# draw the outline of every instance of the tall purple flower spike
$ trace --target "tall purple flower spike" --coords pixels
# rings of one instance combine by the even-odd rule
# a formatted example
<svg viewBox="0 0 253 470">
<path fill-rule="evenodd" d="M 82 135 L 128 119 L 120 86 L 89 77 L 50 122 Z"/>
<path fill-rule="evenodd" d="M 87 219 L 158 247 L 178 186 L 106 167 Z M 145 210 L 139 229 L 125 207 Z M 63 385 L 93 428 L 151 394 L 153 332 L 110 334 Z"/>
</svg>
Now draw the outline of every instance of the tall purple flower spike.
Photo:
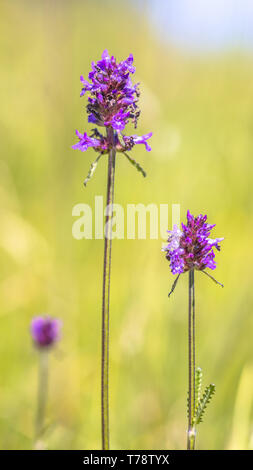
<svg viewBox="0 0 253 470">
<path fill-rule="evenodd" d="M 34 317 L 31 323 L 31 334 L 35 344 L 37 346 L 40 348 L 45 348 L 53 345 L 59 340 L 60 336 L 61 323 L 58 319 L 54 319 L 47 316 L 43 317 L 42 316 Z"/>
<path fill-rule="evenodd" d="M 109 141 L 107 136 L 102 135 L 97 129 L 93 129 L 92 133 L 89 137 L 86 132 L 82 134 L 76 131 L 79 142 L 71 147 L 84 151 L 91 147 L 101 155 L 109 153 L 113 145 L 117 152 L 121 152 L 125 154 L 131 163 L 145 176 L 147 176 L 138 163 L 125 153 L 129 151 L 137 144 L 144 144 L 147 151 L 152 150 L 146 141 L 153 135 L 150 133 L 140 136 L 135 135 L 127 136 L 122 133 L 130 120 L 136 129 L 137 123 L 140 113 L 138 106 L 139 93 L 138 84 L 133 84 L 131 80 L 131 76 L 135 71 L 132 54 L 124 61 L 117 63 L 114 56 L 110 56 L 106 49 L 102 55 L 102 59 L 96 63 L 92 62 L 92 69 L 88 76 L 90 81 L 85 80 L 83 76 L 79 77 L 83 86 L 80 96 L 83 96 L 86 92 L 90 93 L 87 106 L 88 122 L 107 128 L 112 128 L 114 131 L 114 141 Z M 85 185 L 92 175 L 99 159 L 98 157 L 91 167 L 88 176 L 85 181 Z"/>
<path fill-rule="evenodd" d="M 168 231 L 169 234 L 167 246 L 162 250 L 166 252 L 166 257 L 170 264 L 172 274 L 177 275 L 177 279 L 173 285 L 171 293 L 176 286 L 177 281 L 180 275 L 181 274 L 191 270 L 198 270 L 203 272 L 218 284 L 221 284 L 213 278 L 210 274 L 205 271 L 206 267 L 212 270 L 216 268 L 214 248 L 220 251 L 220 247 L 219 243 L 225 238 L 210 238 L 210 232 L 215 226 L 206 223 L 207 215 L 201 215 L 194 217 L 188 209 L 187 216 L 187 225 L 181 224 L 182 229 L 181 230 L 175 225 L 172 231 Z"/>
</svg>

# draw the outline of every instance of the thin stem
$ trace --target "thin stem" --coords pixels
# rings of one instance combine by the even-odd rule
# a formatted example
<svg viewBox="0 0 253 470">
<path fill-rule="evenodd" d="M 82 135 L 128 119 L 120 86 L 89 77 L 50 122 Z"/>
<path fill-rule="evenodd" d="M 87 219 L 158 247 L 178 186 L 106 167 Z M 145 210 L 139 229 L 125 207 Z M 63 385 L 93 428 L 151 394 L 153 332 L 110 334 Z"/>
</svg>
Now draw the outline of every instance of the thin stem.
<svg viewBox="0 0 253 470">
<path fill-rule="evenodd" d="M 114 191 L 115 169 L 115 160 L 116 152 L 114 146 L 114 133 L 112 128 L 107 128 L 107 134 L 108 138 L 112 145 L 112 148 L 109 154 L 108 161 L 107 197 L 107 210 L 105 230 L 104 253 L 103 282 L 102 311 L 102 341 L 101 388 L 101 406 L 102 428 L 102 450 L 109 450 L 109 311 L 110 289 L 111 260 L 112 238 L 112 223 L 113 209 Z"/>
<path fill-rule="evenodd" d="M 41 350 L 39 354 L 39 363 L 38 386 L 37 410 L 35 424 L 35 443 L 42 437 L 44 429 L 44 422 L 46 405 L 48 392 L 48 358 L 49 354 L 48 350 Z"/>
<path fill-rule="evenodd" d="M 195 332 L 195 288 L 194 269 L 192 272 L 192 337 L 193 343 L 192 347 L 193 363 L 193 369 L 192 373 L 193 379 L 193 417 L 191 418 L 194 418 L 195 408 L 196 405 L 195 400 L 195 394 L 196 396 L 195 389 L 195 382 L 196 362 L 195 358 L 196 354 Z"/>
<path fill-rule="evenodd" d="M 188 422 L 187 445 L 187 450 L 194 450 L 195 446 L 195 440 L 196 434 L 193 421 L 194 421 L 195 401 L 195 295 L 194 274 L 194 270 L 189 271 L 189 303 L 188 326 L 188 350 L 189 372 L 189 385 L 188 398 L 189 402 L 188 411 Z"/>
</svg>

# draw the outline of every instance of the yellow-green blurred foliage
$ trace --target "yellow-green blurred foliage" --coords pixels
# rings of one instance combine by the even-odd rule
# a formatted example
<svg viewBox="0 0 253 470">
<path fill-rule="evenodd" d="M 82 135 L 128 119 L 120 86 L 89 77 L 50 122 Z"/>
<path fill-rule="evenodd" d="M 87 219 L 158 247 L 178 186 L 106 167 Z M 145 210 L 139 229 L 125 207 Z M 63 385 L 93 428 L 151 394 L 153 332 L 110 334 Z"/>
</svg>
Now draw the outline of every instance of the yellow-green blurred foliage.
<svg viewBox="0 0 253 470">
<path fill-rule="evenodd" d="M 252 405 L 253 360 L 252 351 L 253 313 L 252 309 L 253 291 L 252 287 L 253 64 L 252 57 L 237 53 L 191 57 L 176 51 L 159 41 L 144 14 L 137 17 L 128 1 L 1 1 L 0 22 L 1 79 L 0 236 L 0 441 L 3 449 L 28 449 L 32 447 L 36 393 L 38 356 L 29 337 L 29 324 L 33 315 L 45 312 L 64 320 L 63 339 L 51 356 L 49 401 L 47 411 L 47 447 L 60 449 L 100 448 L 100 391 L 101 307 L 103 240 L 74 240 L 72 236 L 72 207 L 81 202 L 94 206 L 94 195 L 104 195 L 106 186 L 106 157 L 102 160 L 93 179 L 85 190 L 82 184 L 94 155 L 92 150 L 82 153 L 71 149 L 77 128 L 81 131 L 88 129 L 85 110 L 86 97 L 80 99 L 80 74 L 87 76 L 92 60 L 98 60 L 105 47 L 120 60 L 133 52 L 137 69 L 136 80 L 141 82 L 141 117 L 138 133 L 154 132 L 151 154 L 138 145 L 132 156 L 142 163 L 148 174 L 145 180 L 121 155 L 117 159 L 115 200 L 126 208 L 126 203 L 180 203 L 182 220 L 189 207 L 194 214 L 207 213 L 210 223 L 216 223 L 215 236 L 225 236 L 215 276 L 226 285 L 222 290 L 200 273 L 196 277 L 197 327 L 197 362 L 204 370 L 204 385 L 214 381 L 217 392 L 198 431 L 198 449 L 253 448 Z M 114 240 L 111 291 L 110 368 L 111 448 L 142 449 L 184 448 L 186 439 L 187 340 L 187 277 L 182 277 L 173 298 L 166 297 L 173 279 L 161 249 L 162 240 Z"/>
</svg>

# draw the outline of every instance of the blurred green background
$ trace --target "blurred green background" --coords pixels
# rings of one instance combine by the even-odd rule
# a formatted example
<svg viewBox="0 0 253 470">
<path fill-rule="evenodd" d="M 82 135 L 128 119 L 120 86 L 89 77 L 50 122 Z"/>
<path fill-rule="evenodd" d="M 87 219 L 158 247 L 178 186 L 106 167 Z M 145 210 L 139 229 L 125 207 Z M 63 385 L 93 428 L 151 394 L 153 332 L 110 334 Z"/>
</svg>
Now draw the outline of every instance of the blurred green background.
<svg viewBox="0 0 253 470">
<path fill-rule="evenodd" d="M 86 97 L 80 99 L 80 74 L 87 76 L 92 60 L 98 60 L 105 47 L 121 61 L 133 52 L 137 69 L 135 80 L 141 82 L 141 116 L 138 133 L 153 132 L 152 152 L 148 153 L 139 145 L 132 154 L 147 170 L 148 178 L 143 179 L 121 154 L 117 159 L 115 201 L 126 207 L 127 203 L 180 203 L 182 221 L 188 208 L 195 214 L 207 212 L 210 223 L 216 223 L 215 236 L 225 236 L 221 253 L 216 256 L 218 265 L 215 275 L 226 287 L 221 289 L 199 273 L 196 277 L 197 326 L 197 362 L 204 370 L 204 385 L 215 382 L 217 392 L 198 431 L 197 444 L 198 449 L 253 449 L 252 400 L 253 369 L 252 344 L 253 320 L 252 258 L 253 84 L 253 56 L 242 51 L 195 55 L 183 52 L 159 40 L 144 10 L 136 11 L 130 2 L 118 1 L 16 1 L 0 3 L 1 103 L 0 209 L 1 213 L 0 246 L 0 445 L 2 449 L 29 449 L 33 447 L 34 419 L 36 402 L 38 357 L 29 334 L 29 324 L 35 314 L 46 313 L 64 320 L 62 340 L 51 355 L 46 444 L 49 449 L 100 449 L 100 385 L 101 309 L 103 240 L 75 240 L 72 236 L 72 207 L 79 202 L 94 205 L 94 195 L 106 195 L 106 157 L 102 160 L 93 179 L 85 190 L 82 184 L 95 153 L 91 150 L 83 154 L 70 148 L 76 140 L 75 129 L 88 130 L 85 111 Z M 111 319 L 110 380 L 111 448 L 117 449 L 183 449 L 186 443 L 187 339 L 187 277 L 182 278 L 173 297 L 169 300 L 167 295 L 173 279 L 161 249 L 162 240 L 114 240 L 111 291 Z"/>
</svg>

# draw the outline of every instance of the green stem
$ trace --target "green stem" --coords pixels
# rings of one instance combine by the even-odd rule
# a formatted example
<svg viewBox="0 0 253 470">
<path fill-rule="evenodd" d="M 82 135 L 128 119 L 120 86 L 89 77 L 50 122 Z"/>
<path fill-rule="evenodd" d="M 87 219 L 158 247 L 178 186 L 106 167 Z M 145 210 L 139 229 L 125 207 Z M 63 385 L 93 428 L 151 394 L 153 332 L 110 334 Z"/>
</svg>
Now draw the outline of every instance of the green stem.
<svg viewBox="0 0 253 470">
<path fill-rule="evenodd" d="M 116 152 L 114 146 L 114 133 L 112 128 L 107 128 L 107 136 L 112 145 L 112 148 L 109 154 L 108 161 L 107 195 L 107 200 L 106 202 L 107 210 L 105 230 L 104 251 L 103 285 L 102 310 L 102 362 L 101 367 L 102 371 L 101 382 L 101 406 L 102 428 L 102 450 L 109 450 L 109 315 L 110 285 L 111 263 L 112 235 L 112 225 L 113 209 L 114 191 L 115 169 L 115 160 Z"/>
<path fill-rule="evenodd" d="M 189 372 L 189 389 L 188 393 L 189 405 L 188 427 L 187 438 L 187 450 L 194 450 L 195 446 L 196 432 L 194 424 L 195 398 L 195 295 L 194 274 L 194 270 L 189 271 L 189 303 L 188 326 L 188 350 Z"/>
<path fill-rule="evenodd" d="M 35 441 L 37 442 L 42 437 L 44 429 L 44 422 L 46 405 L 48 390 L 48 362 L 49 354 L 48 350 L 41 350 L 39 353 L 39 366 L 38 387 L 37 410 L 35 424 Z"/>
</svg>

